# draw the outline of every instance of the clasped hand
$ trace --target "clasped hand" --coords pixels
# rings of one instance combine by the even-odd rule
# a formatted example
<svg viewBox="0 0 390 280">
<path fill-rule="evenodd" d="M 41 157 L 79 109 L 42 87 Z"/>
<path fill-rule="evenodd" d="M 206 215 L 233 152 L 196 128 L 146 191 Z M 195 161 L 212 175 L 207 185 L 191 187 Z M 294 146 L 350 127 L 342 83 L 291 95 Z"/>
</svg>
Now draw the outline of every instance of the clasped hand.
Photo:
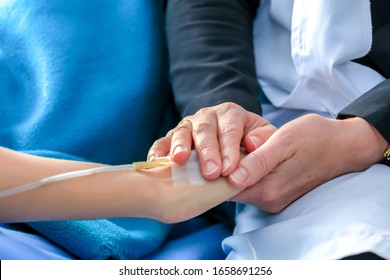
<svg viewBox="0 0 390 280">
<path fill-rule="evenodd" d="M 295 200 L 323 183 L 343 174 L 366 169 L 382 159 L 384 150 L 388 144 L 375 128 L 363 119 L 357 117 L 345 120 L 335 120 L 312 114 L 306 115 L 289 122 L 278 130 L 264 118 L 252 113 L 233 103 L 225 103 L 220 105 L 199 110 L 196 114 L 186 117 L 164 137 L 156 141 L 151 148 L 148 155 L 149 160 L 159 156 L 170 154 L 175 162 L 183 164 L 189 157 L 193 146 L 197 152 L 203 176 L 207 179 L 212 180 L 225 175 L 231 184 L 243 190 L 231 200 L 251 204 L 270 212 L 279 212 Z M 242 147 L 247 153 L 244 157 L 240 153 Z"/>
</svg>

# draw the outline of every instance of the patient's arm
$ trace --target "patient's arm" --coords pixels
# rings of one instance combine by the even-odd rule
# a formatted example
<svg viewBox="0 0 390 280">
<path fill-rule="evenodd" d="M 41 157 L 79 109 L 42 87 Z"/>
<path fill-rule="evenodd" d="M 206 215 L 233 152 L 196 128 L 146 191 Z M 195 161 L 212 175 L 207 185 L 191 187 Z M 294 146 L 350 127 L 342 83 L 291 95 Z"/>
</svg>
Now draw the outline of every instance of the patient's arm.
<svg viewBox="0 0 390 280">
<path fill-rule="evenodd" d="M 70 219 L 90 219 L 114 217 L 147 217 L 170 223 L 189 219 L 202 213 L 237 194 L 240 190 L 233 187 L 223 178 L 213 181 L 208 181 L 202 186 L 174 186 L 171 177 L 171 168 L 167 166 L 143 171 L 125 171 L 102 173 L 62 181 L 45 185 L 41 187 L 0 199 L 0 222 L 17 222 Z M 60 173 L 101 166 L 100 164 L 45 158 L 20 153 L 0 147 L 0 190 L 3 190 L 28 183 Z"/>
</svg>

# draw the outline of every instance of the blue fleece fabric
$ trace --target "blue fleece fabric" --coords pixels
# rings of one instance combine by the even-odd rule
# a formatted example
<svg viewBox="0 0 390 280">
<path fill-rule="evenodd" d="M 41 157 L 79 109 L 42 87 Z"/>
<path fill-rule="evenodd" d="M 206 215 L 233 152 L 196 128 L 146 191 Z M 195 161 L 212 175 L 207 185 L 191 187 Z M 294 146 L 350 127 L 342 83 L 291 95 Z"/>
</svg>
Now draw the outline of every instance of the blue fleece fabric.
<svg viewBox="0 0 390 280">
<path fill-rule="evenodd" d="M 17 150 L 44 150 L 64 153 L 92 161 L 113 164 L 127 163 L 132 160 L 141 160 L 145 158 L 146 152 L 157 134 L 168 102 L 167 68 L 163 34 L 162 1 L 150 0 L 134 1 L 120 0 L 58 0 L 52 1 L 34 0 L 3 1 L 0 5 L 0 106 L 1 118 L 0 137 L 1 145 Z"/>
<path fill-rule="evenodd" d="M 51 157 L 76 159 L 111 164 L 122 164 L 145 159 L 147 151 L 162 129 L 169 98 L 168 75 L 163 32 L 163 12 L 162 1 L 152 0 L 132 1 L 122 0 L 58 0 L 54 1 L 40 0 L 0 1 L 0 145 L 16 150 Z M 139 258 L 150 253 L 162 244 L 170 229 L 169 225 L 146 219 L 127 219 L 132 226 L 130 231 L 108 220 L 84 221 L 61 221 L 32 223 L 28 224 L 44 236 L 82 259 L 120 259 Z M 0 226 L 0 237 L 5 238 L 5 233 L 9 234 L 10 230 Z M 10 247 L 3 241 L 2 256 L 6 256 Z M 9 257 L 13 259 L 13 252 L 9 251 Z"/>
</svg>

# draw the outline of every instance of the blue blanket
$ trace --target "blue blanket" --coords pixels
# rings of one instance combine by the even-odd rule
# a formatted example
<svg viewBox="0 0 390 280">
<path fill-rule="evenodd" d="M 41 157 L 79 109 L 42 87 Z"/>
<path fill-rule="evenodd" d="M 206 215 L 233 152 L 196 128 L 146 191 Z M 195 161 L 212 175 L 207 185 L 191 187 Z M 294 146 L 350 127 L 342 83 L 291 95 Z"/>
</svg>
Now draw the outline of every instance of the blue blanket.
<svg viewBox="0 0 390 280">
<path fill-rule="evenodd" d="M 163 8 L 162 1 L 151 0 L 135 1 L 105 0 L 58 0 L 54 1 L 32 0 L 4 1 L 0 6 L 0 145 L 16 150 L 56 158 L 67 158 L 112 164 L 122 164 L 144 159 L 148 149 L 155 139 L 170 126 L 168 110 L 170 97 L 163 29 Z M 84 221 L 60 221 L 32 223 L 28 224 L 41 235 L 62 247 L 78 259 L 125 259 L 138 258 L 149 254 L 161 245 L 172 227 L 152 220 L 128 218 L 126 228 L 108 220 Z M 5 241 L 1 243 L 3 256 L 11 250 Z M 11 230 L 0 226 L 0 235 L 3 239 Z"/>
<path fill-rule="evenodd" d="M 167 63 L 164 44 L 162 4 L 158 1 L 152 0 L 135 1 L 103 0 L 99 1 L 85 0 L 26 1 L 5 1 L 0 7 L 0 110 L 1 114 L 0 145 L 17 150 L 42 150 L 59 152 L 87 160 L 111 164 L 127 163 L 133 160 L 143 160 L 150 145 L 157 136 L 162 125 L 169 99 Z"/>
<path fill-rule="evenodd" d="M 0 145 L 22 152 L 48 157 L 114 164 L 123 164 L 144 159 L 151 144 L 177 122 L 169 86 L 167 57 L 165 47 L 163 1 L 151 0 L 134 1 L 120 0 L 37 0 L 33 0 L 4 1 L 0 6 Z M 201 217 L 176 225 L 168 225 L 153 220 L 132 218 L 72 221 L 33 222 L 23 226 L 0 223 L 0 259 L 207 259 L 224 258 L 220 241 L 231 233 L 230 226 Z"/>
</svg>

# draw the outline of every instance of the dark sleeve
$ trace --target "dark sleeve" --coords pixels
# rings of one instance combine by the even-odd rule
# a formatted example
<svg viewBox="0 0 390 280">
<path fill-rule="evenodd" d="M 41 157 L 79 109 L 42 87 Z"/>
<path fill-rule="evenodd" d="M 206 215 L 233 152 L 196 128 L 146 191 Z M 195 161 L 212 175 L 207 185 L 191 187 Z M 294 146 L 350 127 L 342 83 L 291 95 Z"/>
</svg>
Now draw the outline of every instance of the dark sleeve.
<svg viewBox="0 0 390 280">
<path fill-rule="evenodd" d="M 256 74 L 253 47 L 253 39 L 252 35 L 253 21 L 260 0 L 168 0 L 166 18 L 171 81 L 177 107 L 182 117 L 193 114 L 201 108 L 211 106 L 230 101 L 238 104 L 250 111 L 260 114 L 261 109 L 257 99 L 257 94 L 259 90 Z"/>
<path fill-rule="evenodd" d="M 361 117 L 375 127 L 387 141 L 390 144 L 390 78 L 381 83 L 376 86 L 364 94 L 341 111 L 338 115 L 338 119 L 343 119 L 356 116 Z"/>
</svg>

